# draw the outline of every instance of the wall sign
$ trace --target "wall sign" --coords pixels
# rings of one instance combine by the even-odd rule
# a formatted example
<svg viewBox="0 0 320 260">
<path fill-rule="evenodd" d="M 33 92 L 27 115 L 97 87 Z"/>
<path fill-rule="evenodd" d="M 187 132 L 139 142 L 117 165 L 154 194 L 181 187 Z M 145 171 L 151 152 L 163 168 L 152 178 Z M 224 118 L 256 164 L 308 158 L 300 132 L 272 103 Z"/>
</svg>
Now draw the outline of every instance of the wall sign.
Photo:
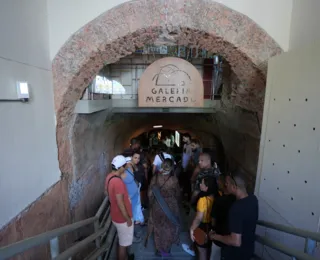
<svg viewBox="0 0 320 260">
<path fill-rule="evenodd" d="M 185 60 L 173 57 L 167 57 L 156 61 L 148 67 L 142 75 L 139 82 L 138 97 L 139 107 L 203 107 L 203 81 L 201 76 L 197 69 L 192 64 Z"/>
</svg>

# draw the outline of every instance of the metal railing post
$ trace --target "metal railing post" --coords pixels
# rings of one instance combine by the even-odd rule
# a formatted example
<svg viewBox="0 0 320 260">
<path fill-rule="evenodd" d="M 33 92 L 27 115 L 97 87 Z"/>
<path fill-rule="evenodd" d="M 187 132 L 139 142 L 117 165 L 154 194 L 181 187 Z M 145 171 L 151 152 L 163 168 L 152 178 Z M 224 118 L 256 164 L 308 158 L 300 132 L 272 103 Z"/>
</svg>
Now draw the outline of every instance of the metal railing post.
<svg viewBox="0 0 320 260">
<path fill-rule="evenodd" d="M 59 254 L 60 253 L 59 244 L 59 239 L 60 238 L 56 237 L 50 240 L 50 247 L 51 259 L 52 259 L 56 258 Z"/>
<path fill-rule="evenodd" d="M 95 233 L 98 232 L 100 227 L 99 218 L 94 222 L 94 231 Z M 95 241 L 96 247 L 98 249 L 100 249 L 101 245 L 100 241 L 100 237 L 101 236 L 97 237 Z M 102 260 L 101 254 L 97 259 L 100 260 Z"/>
<path fill-rule="evenodd" d="M 304 252 L 308 254 L 309 255 L 313 255 L 316 248 L 316 241 L 309 238 L 307 238 L 305 242 L 305 247 Z"/>
</svg>

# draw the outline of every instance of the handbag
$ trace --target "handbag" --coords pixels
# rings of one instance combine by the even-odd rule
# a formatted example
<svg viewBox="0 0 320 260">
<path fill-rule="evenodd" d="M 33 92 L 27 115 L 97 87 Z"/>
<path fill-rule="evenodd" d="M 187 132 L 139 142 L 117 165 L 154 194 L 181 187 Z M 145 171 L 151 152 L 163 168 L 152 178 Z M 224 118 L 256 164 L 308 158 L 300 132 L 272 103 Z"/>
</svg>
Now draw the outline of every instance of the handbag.
<svg viewBox="0 0 320 260">
<path fill-rule="evenodd" d="M 199 227 L 195 229 L 193 234 L 195 239 L 195 242 L 199 245 L 203 245 L 207 243 L 208 239 L 208 234 L 200 228 Z"/>
</svg>

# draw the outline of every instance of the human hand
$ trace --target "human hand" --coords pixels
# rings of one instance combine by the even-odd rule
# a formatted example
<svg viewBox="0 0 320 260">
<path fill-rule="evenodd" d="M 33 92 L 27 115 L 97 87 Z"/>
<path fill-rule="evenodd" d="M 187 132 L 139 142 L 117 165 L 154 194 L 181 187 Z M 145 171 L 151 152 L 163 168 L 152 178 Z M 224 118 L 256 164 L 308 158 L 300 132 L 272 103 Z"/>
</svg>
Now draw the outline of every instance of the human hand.
<svg viewBox="0 0 320 260">
<path fill-rule="evenodd" d="M 214 240 L 214 238 L 216 234 L 216 232 L 212 230 L 211 230 L 208 235 L 209 235 L 210 240 Z"/>
<path fill-rule="evenodd" d="M 190 229 L 190 237 L 193 242 L 195 241 L 194 232 L 194 230 Z"/>
<path fill-rule="evenodd" d="M 129 227 L 133 226 L 131 225 L 133 224 L 131 219 L 128 219 L 127 222 L 127 226 Z"/>
</svg>

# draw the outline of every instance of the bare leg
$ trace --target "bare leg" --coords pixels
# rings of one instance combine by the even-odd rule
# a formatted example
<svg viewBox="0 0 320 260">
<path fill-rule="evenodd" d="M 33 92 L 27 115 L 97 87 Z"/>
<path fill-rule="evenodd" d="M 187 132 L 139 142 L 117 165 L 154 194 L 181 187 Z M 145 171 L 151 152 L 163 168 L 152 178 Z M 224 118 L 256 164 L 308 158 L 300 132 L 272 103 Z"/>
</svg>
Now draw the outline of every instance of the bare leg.
<svg viewBox="0 0 320 260">
<path fill-rule="evenodd" d="M 196 247 L 198 248 L 199 256 L 199 260 L 207 260 L 208 258 L 208 249 L 206 248 Z"/>
<path fill-rule="evenodd" d="M 118 260 L 127 260 L 128 255 L 127 252 L 127 247 L 124 247 L 119 245 L 118 248 Z"/>
</svg>

